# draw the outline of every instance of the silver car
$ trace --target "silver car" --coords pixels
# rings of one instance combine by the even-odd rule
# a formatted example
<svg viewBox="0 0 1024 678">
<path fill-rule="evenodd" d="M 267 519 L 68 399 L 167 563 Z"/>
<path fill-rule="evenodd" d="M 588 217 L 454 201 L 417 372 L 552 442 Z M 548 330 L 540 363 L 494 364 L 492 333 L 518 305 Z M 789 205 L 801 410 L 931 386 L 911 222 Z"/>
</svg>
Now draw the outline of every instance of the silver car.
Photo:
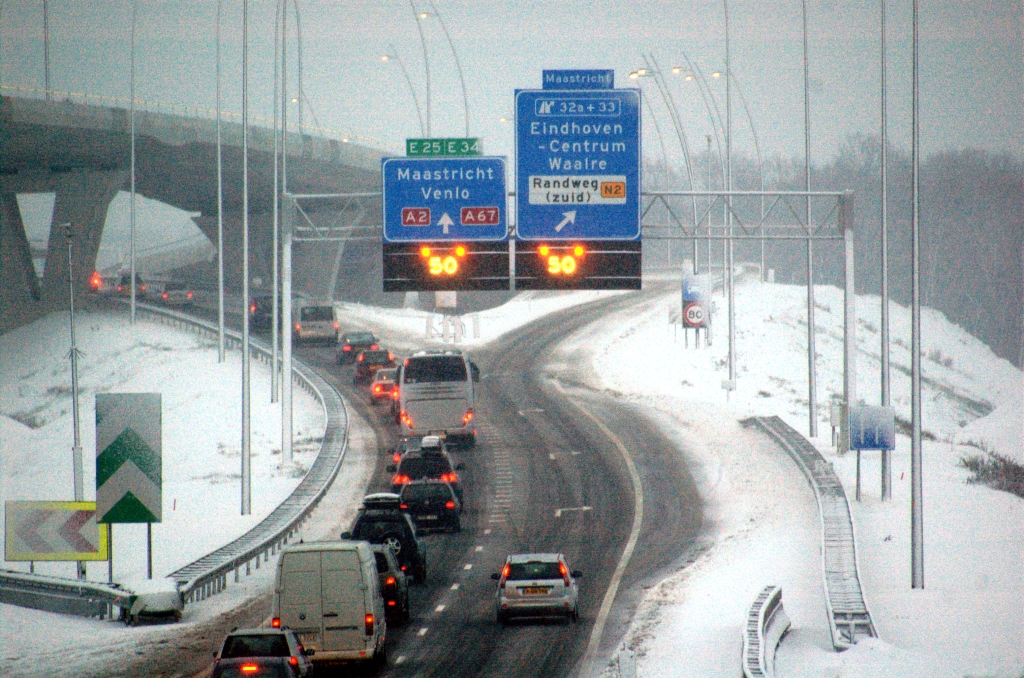
<svg viewBox="0 0 1024 678">
<path fill-rule="evenodd" d="M 496 616 L 498 623 L 504 625 L 513 617 L 540 616 L 563 616 L 568 620 L 579 621 L 577 579 L 582 576 L 581 571 L 572 571 L 561 553 L 532 553 L 509 555 L 501 572 L 492 574 L 492 578 L 498 582 L 495 601 L 496 605 Z"/>
</svg>

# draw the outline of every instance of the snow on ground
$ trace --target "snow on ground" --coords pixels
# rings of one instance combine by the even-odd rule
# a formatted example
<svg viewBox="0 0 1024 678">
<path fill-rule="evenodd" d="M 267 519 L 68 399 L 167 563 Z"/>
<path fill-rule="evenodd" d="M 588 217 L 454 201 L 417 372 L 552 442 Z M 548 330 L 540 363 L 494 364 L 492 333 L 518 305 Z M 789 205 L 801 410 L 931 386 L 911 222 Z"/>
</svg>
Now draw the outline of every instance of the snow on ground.
<svg viewBox="0 0 1024 678">
<path fill-rule="evenodd" d="M 1022 374 L 934 311 L 923 313 L 924 393 L 925 591 L 909 590 L 909 438 L 900 434 L 894 458 L 894 500 L 883 505 L 878 499 L 878 453 L 864 453 L 864 501 L 852 502 L 855 455 L 836 456 L 827 419 L 829 396 L 842 390 L 842 292 L 830 287 L 817 287 L 819 436 L 812 441 L 833 464 L 847 488 L 856 525 L 862 582 L 880 637 L 841 654 L 832 651 L 825 614 L 820 569 L 820 529 L 812 492 L 788 457 L 737 422 L 749 416 L 777 414 L 807 434 L 805 288 L 752 283 L 737 289 L 737 387 L 728 400 L 719 385 L 727 377 L 725 316 L 717 316 L 713 347 L 684 347 L 682 332 L 667 323 L 669 307 L 678 303 L 678 291 L 612 317 L 570 339 L 562 352 L 591 361 L 593 383 L 650 414 L 679 444 L 706 500 L 707 529 L 693 563 L 647 591 L 625 643 L 638 652 L 638 676 L 736 676 L 746 608 L 765 583 L 780 584 L 793 628 L 780 646 L 777 669 L 780 676 L 1019 676 L 1024 668 L 1024 513 L 1020 499 L 967 481 L 958 459 L 987 449 L 1021 459 Z M 59 315 L 34 331 L 23 329 L 0 337 L 0 447 L 3 451 L 4 500 L 31 489 L 33 498 L 70 495 L 70 453 L 51 455 L 44 472 L 35 455 L 19 451 L 70 448 L 68 396 L 59 390 L 67 381 L 66 340 Z M 111 390 L 158 390 L 132 381 L 153 370 L 169 405 L 167 392 L 189 383 L 176 403 L 205 390 L 224 389 L 205 413 L 228 432 L 214 437 L 215 424 L 191 427 L 188 434 L 200 438 L 204 464 L 217 460 L 214 471 L 184 474 L 178 495 L 187 505 L 235 472 L 237 457 L 219 451 L 236 443 L 238 361 L 218 367 L 215 348 L 162 326 L 141 325 L 133 330 L 114 317 L 102 343 L 82 350 L 109 357 L 89 377 Z M 0 605 L 4 676 L 25 655 L 60 637 L 50 663 L 62 667 L 71 655 L 83 669 L 101 661 L 80 647 L 121 648 L 159 636 L 163 627 L 135 628 Z M 479 338 L 467 316 L 462 347 L 475 348 L 537 317 L 608 293 L 523 293 L 505 305 L 478 314 Z M 331 535 L 350 520 L 372 469 L 375 446 L 366 425 L 355 419 L 357 434 L 331 497 L 332 511 L 320 511 L 307 536 Z M 380 330 L 397 349 L 440 342 L 426 337 L 428 318 L 439 331 L 438 315 L 339 303 L 344 323 Z M 878 298 L 858 298 L 858 394 L 868 404 L 878 403 Z M 892 400 L 900 419 L 909 422 L 909 310 L 891 306 Z M 185 624 L 200 623 L 268 587 L 269 567 L 208 601 L 186 607 Z M 267 442 L 254 486 L 284 483 Z M 115 531 L 115 546 L 140 561 L 145 547 Z M 231 489 L 219 501 L 236 508 L 237 484 L 221 482 Z M 256 365 L 257 393 L 268 391 L 266 371 Z M 103 348 L 123 336 L 136 343 L 124 349 Z M 278 431 L 273 407 L 267 407 L 268 432 Z M 232 530 L 241 531 L 240 519 L 231 514 Z M 191 533 L 181 541 L 208 539 Z"/>
<path fill-rule="evenodd" d="M 749 452 L 741 459 L 729 458 L 714 448 L 729 449 L 736 438 L 750 435 L 730 424 L 752 415 L 779 415 L 804 435 L 808 434 L 805 287 L 750 284 L 737 289 L 737 389 L 726 399 L 728 339 L 724 314 L 717 316 L 712 348 L 688 348 L 667 322 L 669 304 L 679 303 L 675 292 L 641 314 L 618 314 L 590 338 L 599 385 L 657 414 L 679 438 L 707 502 L 713 544 L 696 563 L 649 591 L 627 643 L 638 652 L 638 676 L 737 675 L 743 612 L 764 584 L 780 584 L 793 628 L 778 650 L 778 676 L 1021 675 L 1024 665 L 1024 503 L 1017 497 L 965 482 L 969 474 L 956 464 L 961 457 L 979 453 L 979 440 L 996 452 L 1021 458 L 1022 373 L 937 313 L 925 310 L 922 321 L 923 375 L 925 590 L 911 591 L 909 567 L 909 437 L 900 434 L 893 460 L 893 501 L 879 501 L 879 452 L 863 453 L 864 501 L 853 502 L 856 454 L 837 455 L 832 448 L 828 398 L 842 389 L 842 293 L 837 288 L 816 287 L 819 435 L 812 441 L 837 470 L 851 499 L 865 596 L 881 638 L 838 655 L 832 651 L 822 599 L 817 512 L 805 480 L 776 466 L 792 466 L 784 455 L 745 439 Z M 867 404 L 879 403 L 878 298 L 858 298 L 858 395 Z M 900 420 L 910 422 L 910 309 L 891 306 L 892 400 Z M 639 369 L 629 356 L 653 356 L 650 369 Z"/>
</svg>

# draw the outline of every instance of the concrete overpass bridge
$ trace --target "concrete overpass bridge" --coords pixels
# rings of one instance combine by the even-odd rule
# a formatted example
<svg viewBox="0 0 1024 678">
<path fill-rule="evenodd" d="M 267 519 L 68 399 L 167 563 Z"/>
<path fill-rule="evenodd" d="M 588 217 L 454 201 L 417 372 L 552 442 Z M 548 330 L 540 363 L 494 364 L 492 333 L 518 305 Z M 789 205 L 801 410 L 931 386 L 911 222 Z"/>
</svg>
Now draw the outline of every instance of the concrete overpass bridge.
<svg viewBox="0 0 1024 678">
<path fill-rule="evenodd" d="M 75 290 L 85 291 L 95 264 L 109 205 L 119 191 L 130 189 L 131 125 L 128 109 L 4 96 L 0 100 L 0 333 L 68 306 L 67 239 L 59 224 L 72 223 L 75 246 Z M 136 110 L 136 193 L 200 215 L 193 220 L 215 245 L 217 241 L 217 172 L 216 121 Z M 381 292 L 379 228 L 382 221 L 380 199 L 365 199 L 349 204 L 323 202 L 310 217 L 320 223 L 351 228 L 350 233 L 376 236 L 352 239 L 342 250 L 337 243 L 295 243 L 295 291 L 387 304 L 401 303 Z M 353 193 L 381 191 L 380 162 L 384 152 L 364 146 L 289 132 L 287 139 L 288 190 L 294 193 Z M 249 125 L 250 272 L 268 283 L 272 278 L 274 136 L 272 130 Z M 222 124 L 224 247 L 226 286 L 240 290 L 242 277 L 242 126 L 236 122 Z M 43 276 L 37 276 L 16 197 L 20 193 L 55 193 L 55 202 Z"/>
</svg>

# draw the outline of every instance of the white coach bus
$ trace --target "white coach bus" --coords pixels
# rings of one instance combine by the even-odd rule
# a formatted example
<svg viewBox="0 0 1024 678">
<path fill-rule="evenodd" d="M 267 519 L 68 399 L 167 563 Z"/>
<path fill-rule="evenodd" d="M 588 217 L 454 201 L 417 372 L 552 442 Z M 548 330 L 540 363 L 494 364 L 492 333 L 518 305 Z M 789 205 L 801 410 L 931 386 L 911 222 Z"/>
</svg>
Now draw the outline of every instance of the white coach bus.
<svg viewBox="0 0 1024 678">
<path fill-rule="evenodd" d="M 476 440 L 476 422 L 474 410 L 474 382 L 479 381 L 479 369 L 460 350 L 427 350 L 418 352 L 404 360 L 399 372 L 399 419 L 402 435 L 411 436 L 440 435 L 452 443 L 473 446 Z"/>
</svg>

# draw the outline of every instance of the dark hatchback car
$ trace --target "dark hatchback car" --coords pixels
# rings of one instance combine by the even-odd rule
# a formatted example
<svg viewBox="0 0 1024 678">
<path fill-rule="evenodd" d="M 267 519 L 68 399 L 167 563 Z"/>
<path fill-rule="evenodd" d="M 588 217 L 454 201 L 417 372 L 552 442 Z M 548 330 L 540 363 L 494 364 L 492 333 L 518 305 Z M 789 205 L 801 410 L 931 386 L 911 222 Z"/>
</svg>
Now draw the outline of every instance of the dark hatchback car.
<svg viewBox="0 0 1024 678">
<path fill-rule="evenodd" d="M 409 515 L 400 509 L 400 496 L 392 493 L 380 493 L 366 497 L 351 531 L 340 534 L 342 539 L 364 540 L 373 544 L 381 544 L 391 547 L 398 561 L 402 571 L 411 576 L 414 583 L 421 583 L 425 580 L 427 572 L 426 545 L 418 535 L 415 525 Z"/>
<path fill-rule="evenodd" d="M 251 296 L 249 309 L 250 315 L 250 328 L 256 330 L 268 330 L 272 328 L 273 320 L 273 294 L 261 294 Z"/>
<path fill-rule="evenodd" d="M 294 632 L 289 629 L 254 628 L 249 629 L 237 629 L 228 634 L 223 643 L 220 652 L 214 653 L 215 663 L 210 678 L 237 678 L 251 676 L 281 678 L 298 678 L 313 675 L 313 666 L 309 658 L 314 651 L 305 651 Z"/>
<path fill-rule="evenodd" d="M 431 453 L 423 450 L 417 453 L 410 452 L 404 455 L 398 463 L 388 466 L 388 470 L 394 473 L 392 480 L 392 492 L 401 493 L 403 487 L 412 481 L 424 479 L 434 479 L 446 482 L 450 484 L 461 505 L 463 498 L 463 490 L 456 471 L 464 469 L 462 464 L 453 465 L 450 457 L 444 453 Z"/>
<path fill-rule="evenodd" d="M 393 551 L 390 547 L 380 544 L 372 544 L 371 548 L 375 556 L 376 566 L 380 582 L 380 589 L 385 602 L 387 614 L 394 621 L 400 623 L 408 620 L 410 616 L 409 587 L 408 579 L 402 570 Z"/>
<path fill-rule="evenodd" d="M 366 350 L 362 351 L 357 355 L 355 363 L 356 367 L 353 379 L 353 383 L 367 382 L 371 381 L 376 371 L 386 368 L 394 368 L 396 364 L 393 354 L 387 350 L 380 349 L 376 350 Z"/>
<path fill-rule="evenodd" d="M 461 504 L 450 484 L 440 480 L 428 479 L 413 481 L 404 486 L 401 493 L 401 508 L 409 514 L 420 531 L 441 530 L 451 532 L 461 532 L 461 522 L 460 518 Z"/>
<path fill-rule="evenodd" d="M 339 335 L 336 356 L 336 360 L 338 365 L 354 362 L 359 352 L 367 350 L 375 350 L 379 349 L 378 339 L 372 333 L 365 331 L 348 331 Z"/>
</svg>

